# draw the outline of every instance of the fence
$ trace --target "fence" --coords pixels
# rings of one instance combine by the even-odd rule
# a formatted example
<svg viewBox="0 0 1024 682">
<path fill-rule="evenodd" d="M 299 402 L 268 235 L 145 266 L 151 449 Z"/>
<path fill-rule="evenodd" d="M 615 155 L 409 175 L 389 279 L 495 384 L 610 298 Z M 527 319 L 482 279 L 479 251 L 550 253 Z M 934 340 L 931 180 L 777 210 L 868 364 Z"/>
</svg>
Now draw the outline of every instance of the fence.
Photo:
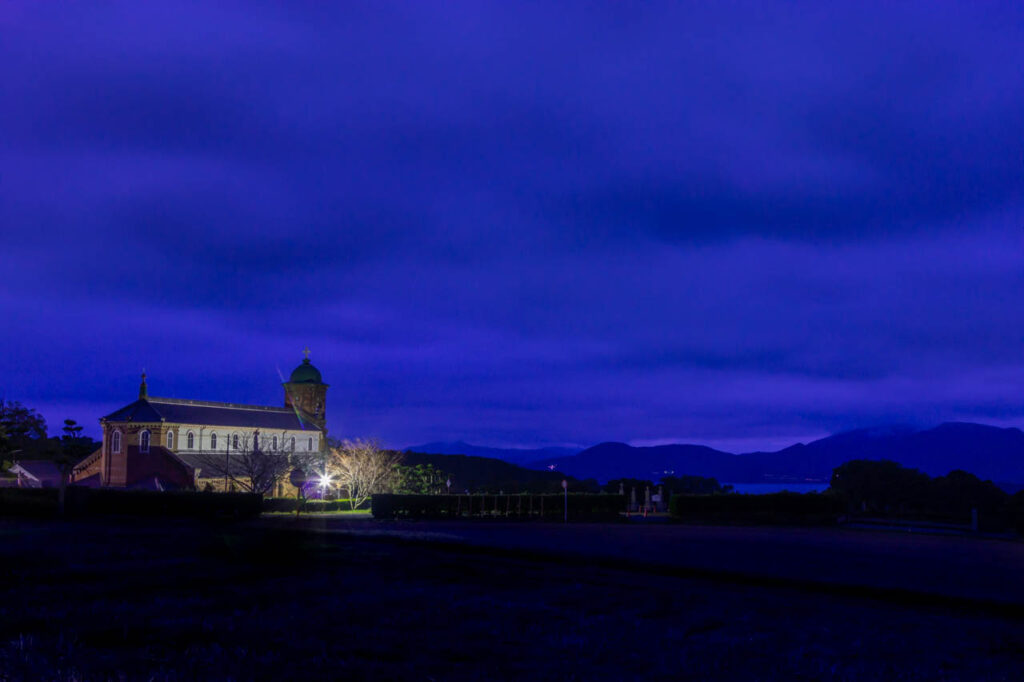
<svg viewBox="0 0 1024 682">
<path fill-rule="evenodd" d="M 578 494 L 564 494 L 476 495 L 403 495 L 383 494 L 373 495 L 371 508 L 375 518 L 390 519 L 394 518 L 451 519 L 466 518 L 562 520 L 567 516 L 568 520 L 597 520 L 618 519 L 626 507 L 625 496 L 604 494 Z"/>
</svg>

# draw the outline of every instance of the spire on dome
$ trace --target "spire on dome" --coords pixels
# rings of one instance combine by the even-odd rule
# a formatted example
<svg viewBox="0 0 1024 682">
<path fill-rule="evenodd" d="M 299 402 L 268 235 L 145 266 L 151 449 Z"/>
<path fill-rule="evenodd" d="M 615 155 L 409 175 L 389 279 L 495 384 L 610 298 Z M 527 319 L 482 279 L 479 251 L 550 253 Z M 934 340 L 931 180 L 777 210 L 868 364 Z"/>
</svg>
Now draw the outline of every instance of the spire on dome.
<svg viewBox="0 0 1024 682">
<path fill-rule="evenodd" d="M 144 400 L 148 399 L 147 375 L 144 369 L 141 375 L 141 382 L 139 392 L 139 399 Z"/>
</svg>

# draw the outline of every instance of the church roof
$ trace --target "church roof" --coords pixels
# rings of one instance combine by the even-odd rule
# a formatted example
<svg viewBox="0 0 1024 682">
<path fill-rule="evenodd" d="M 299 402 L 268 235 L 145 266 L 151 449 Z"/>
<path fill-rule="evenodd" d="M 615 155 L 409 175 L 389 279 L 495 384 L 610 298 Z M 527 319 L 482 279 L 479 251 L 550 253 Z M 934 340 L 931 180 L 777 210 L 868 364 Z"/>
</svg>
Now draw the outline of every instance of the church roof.
<svg viewBox="0 0 1024 682">
<path fill-rule="evenodd" d="M 290 408 L 284 408 L 203 401 L 160 398 L 142 398 L 104 417 L 104 421 L 163 422 L 216 426 L 247 428 L 305 430 L 318 428 L 299 412 Z"/>
</svg>

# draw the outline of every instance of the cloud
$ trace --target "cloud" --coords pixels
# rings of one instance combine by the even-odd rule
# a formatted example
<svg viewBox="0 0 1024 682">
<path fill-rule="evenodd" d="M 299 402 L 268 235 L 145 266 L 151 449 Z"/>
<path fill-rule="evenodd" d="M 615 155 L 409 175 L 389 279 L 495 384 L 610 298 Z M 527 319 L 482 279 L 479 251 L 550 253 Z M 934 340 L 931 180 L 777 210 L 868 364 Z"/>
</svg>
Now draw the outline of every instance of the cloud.
<svg viewBox="0 0 1024 682">
<path fill-rule="evenodd" d="M 1017 414 L 1006 390 L 980 377 L 1018 367 L 1023 144 L 1017 128 L 1024 112 L 1018 69 L 1020 8 L 957 6 L 678 6 L 511 5 L 475 2 L 444 6 L 375 3 L 315 6 L 114 3 L 98 9 L 22 5 L 2 15 L 4 24 L 0 167 L 0 265 L 5 273 L 2 391 L 33 401 L 100 407 L 130 398 L 143 363 L 176 395 L 274 402 L 275 372 L 308 343 L 332 384 L 332 429 L 380 436 L 396 444 L 460 437 L 507 444 L 682 437 L 730 440 L 805 434 L 891 417 L 945 418 L 968 413 L 1006 420 Z M 935 390 L 936 376 L 948 379 L 949 392 Z"/>
</svg>

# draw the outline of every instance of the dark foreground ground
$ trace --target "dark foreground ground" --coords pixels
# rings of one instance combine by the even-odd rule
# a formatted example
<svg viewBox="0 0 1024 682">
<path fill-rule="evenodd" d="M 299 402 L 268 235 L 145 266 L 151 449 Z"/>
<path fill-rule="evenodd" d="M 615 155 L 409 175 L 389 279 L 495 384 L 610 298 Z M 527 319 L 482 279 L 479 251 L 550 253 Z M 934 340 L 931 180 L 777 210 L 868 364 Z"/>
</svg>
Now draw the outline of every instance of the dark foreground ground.
<svg viewBox="0 0 1024 682">
<path fill-rule="evenodd" d="M 119 521 L 57 524 L 0 521 L 0 679 L 63 680 L 120 679 L 560 679 L 885 679 L 1024 679 L 1024 623 L 1018 609 L 953 601 L 940 605 L 749 582 L 736 572 L 723 580 L 646 570 L 647 561 L 612 564 L 564 556 L 542 544 L 524 558 L 463 539 L 451 543 L 452 529 L 443 526 L 315 523 L 304 533 L 278 519 L 245 526 L 202 527 L 193 524 Z M 600 538 L 610 548 L 634 538 L 686 539 L 687 529 L 523 527 L 510 527 L 517 538 Z M 950 557 L 972 551 L 981 561 L 1005 559 L 1006 543 L 947 544 Z M 459 532 L 495 536 L 503 531 L 475 525 Z M 738 542 L 735 529 L 720 530 L 732 545 Z M 707 547 L 715 529 L 702 529 Z"/>
</svg>

